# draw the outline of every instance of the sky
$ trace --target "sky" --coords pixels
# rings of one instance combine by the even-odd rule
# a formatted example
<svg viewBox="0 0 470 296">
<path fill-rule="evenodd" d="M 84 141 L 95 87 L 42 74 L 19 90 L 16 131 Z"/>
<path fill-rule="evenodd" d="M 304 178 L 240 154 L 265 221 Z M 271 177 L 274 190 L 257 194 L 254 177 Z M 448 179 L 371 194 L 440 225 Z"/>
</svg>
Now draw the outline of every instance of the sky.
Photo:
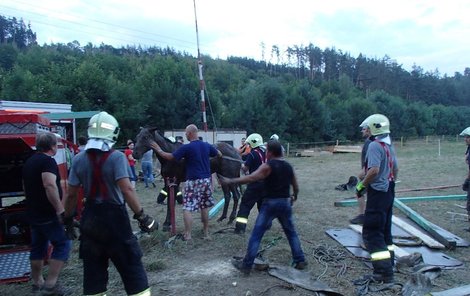
<svg viewBox="0 0 470 296">
<path fill-rule="evenodd" d="M 470 0 L 397 0 L 393 1 L 371 0 L 292 0 L 288 1 L 274 0 L 101 0 L 0 0 L 0 16 L 22 18 L 26 23 L 30 23 L 40 45 L 54 43 L 67 43 L 77 40 L 82 47 L 90 42 L 95 45 L 105 44 L 117 47 L 129 45 L 168 47 L 197 56 L 199 39 L 200 53 L 215 58 L 225 59 L 229 56 L 245 57 L 274 62 L 279 62 L 271 53 L 272 46 L 277 46 L 283 53 L 289 47 L 314 45 L 323 50 L 334 48 L 355 58 L 361 53 L 368 58 L 381 59 L 387 56 L 409 72 L 415 64 L 425 72 L 438 70 L 440 75 L 452 76 L 457 72 L 463 73 L 466 67 L 470 67 Z M 286 55 L 281 55 L 280 63 L 287 61 Z M 196 34 L 195 7 L 196 7 L 198 34 Z"/>
</svg>

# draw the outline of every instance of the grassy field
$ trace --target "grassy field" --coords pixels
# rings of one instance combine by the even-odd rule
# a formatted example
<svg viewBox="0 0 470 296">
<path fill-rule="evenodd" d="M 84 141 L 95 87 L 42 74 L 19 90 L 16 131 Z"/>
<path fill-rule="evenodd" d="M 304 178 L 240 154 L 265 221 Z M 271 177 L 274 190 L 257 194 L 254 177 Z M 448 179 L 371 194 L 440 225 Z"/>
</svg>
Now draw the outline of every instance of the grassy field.
<svg viewBox="0 0 470 296">
<path fill-rule="evenodd" d="M 316 295 L 310 291 L 290 286 L 265 272 L 253 272 L 249 277 L 243 276 L 230 265 L 230 257 L 244 255 L 249 233 L 243 236 L 233 234 L 230 230 L 215 233 L 231 226 L 212 218 L 210 225 L 213 241 L 203 241 L 199 215 L 195 214 L 192 245 L 178 239 L 168 246 L 169 234 L 159 231 L 141 239 L 145 264 L 154 295 Z M 318 279 L 344 295 L 354 295 L 354 287 L 351 281 L 371 271 L 360 260 L 353 257 L 343 248 L 328 236 L 325 231 L 332 228 L 347 228 L 349 219 L 356 215 L 357 207 L 334 207 L 334 201 L 353 196 L 354 192 L 341 192 L 333 189 L 339 184 L 347 182 L 349 176 L 357 174 L 360 167 L 359 154 L 321 154 L 314 157 L 288 158 L 296 170 L 300 186 L 299 200 L 295 205 L 295 220 L 304 251 L 310 264 L 308 271 L 313 279 Z M 442 141 L 439 148 L 437 141 L 415 141 L 396 146 L 400 169 L 397 190 L 461 184 L 467 175 L 468 168 L 464 161 L 465 146 L 463 142 Z M 463 229 L 469 227 L 469 222 L 451 219 L 447 211 L 466 212 L 454 204 L 465 205 L 465 200 L 415 202 L 408 205 L 429 220 L 463 238 L 469 239 L 469 233 Z M 290 265 L 291 258 L 289 246 L 278 223 L 274 224 L 263 240 L 263 247 L 270 246 L 263 255 L 272 265 Z M 470 276 L 468 249 L 460 248 L 445 253 L 464 262 L 464 267 L 454 270 L 446 270 L 433 282 L 435 291 L 468 284 Z M 82 275 L 81 261 L 77 258 L 78 244 L 75 240 L 72 257 L 61 277 L 61 282 L 74 290 L 73 295 L 81 295 Z M 156 189 L 145 189 L 142 183 L 138 184 L 138 193 L 147 212 L 163 223 L 166 207 L 156 204 L 155 197 L 163 184 L 160 180 Z M 28 295 L 31 283 L 0 285 L 0 295 Z M 396 196 L 424 196 L 464 194 L 460 187 L 449 189 L 400 193 Z M 112 266 L 110 272 L 109 295 L 125 295 L 120 278 Z M 335 261 L 323 262 L 318 260 L 317 251 L 323 247 L 338 253 Z M 177 231 L 183 231 L 181 209 L 177 205 Z M 255 208 L 250 216 L 248 231 L 252 228 L 257 212 Z M 396 279 L 403 284 L 408 280 L 406 276 L 397 273 Z M 215 197 L 221 199 L 221 190 L 216 188 Z M 381 295 L 397 295 L 388 290 Z M 404 216 L 399 211 L 395 210 L 395 215 Z"/>
</svg>

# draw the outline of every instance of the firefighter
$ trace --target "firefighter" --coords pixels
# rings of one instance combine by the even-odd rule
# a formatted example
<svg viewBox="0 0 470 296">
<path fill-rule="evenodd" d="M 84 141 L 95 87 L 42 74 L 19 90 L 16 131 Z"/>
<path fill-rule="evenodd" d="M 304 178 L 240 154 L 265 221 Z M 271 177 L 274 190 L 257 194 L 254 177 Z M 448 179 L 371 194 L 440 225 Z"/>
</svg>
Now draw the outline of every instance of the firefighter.
<svg viewBox="0 0 470 296">
<path fill-rule="evenodd" d="M 466 179 L 465 180 L 462 186 L 462 189 L 467 192 L 467 199 L 466 208 L 468 217 L 468 221 L 470 221 L 470 169 L 470 127 L 468 127 L 462 131 L 460 135 L 465 137 L 465 141 L 467 145 L 467 150 L 465 156 L 465 160 L 469 168 Z M 470 231 L 470 228 L 468 228 L 467 231 Z"/>
<path fill-rule="evenodd" d="M 141 260 L 142 254 L 138 241 L 132 230 L 126 205 L 128 205 L 134 214 L 133 218 L 137 220 L 142 231 L 149 232 L 158 227 L 154 219 L 144 213 L 143 209 L 130 181 L 131 173 L 126 157 L 123 153 L 112 148 L 116 142 L 120 131 L 118 123 L 114 117 L 105 112 L 100 112 L 90 119 L 88 127 L 88 140 L 85 152 L 79 154 L 74 158 L 68 182 L 68 192 L 65 203 L 65 224 L 70 225 L 76 204 L 77 196 L 80 186 L 84 189 L 86 201 L 80 224 L 81 231 L 79 256 L 83 261 L 83 295 L 105 295 L 107 290 L 109 260 L 111 260 L 121 276 L 127 295 L 151 295 L 146 272 Z"/>
<path fill-rule="evenodd" d="M 364 120 L 359 127 L 360 127 L 363 138 L 365 138 L 361 153 L 361 170 L 358 176 L 358 180 L 363 180 L 366 172 L 366 168 L 367 164 L 366 155 L 368 147 L 371 141 L 375 138 L 370 134 L 370 130 L 367 124 L 370 116 Z M 364 214 L 366 206 L 366 193 L 363 194 L 365 195 L 357 197 L 358 205 L 358 215 L 350 220 L 350 224 L 358 224 L 362 225 L 364 221 Z M 355 185 L 357 185 L 357 181 L 356 183 Z"/>
<path fill-rule="evenodd" d="M 250 212 L 254 205 L 258 203 L 258 210 L 260 207 L 260 203 L 263 196 L 264 188 L 263 181 L 261 180 L 248 184 L 242 197 L 238 212 L 236 219 L 235 229 L 235 233 L 240 234 L 245 232 Z M 265 150 L 262 136 L 256 133 L 253 133 L 247 137 L 246 141 L 251 148 L 251 150 L 242 166 L 243 171 L 250 174 L 257 170 L 259 166 L 266 162 Z"/>
<path fill-rule="evenodd" d="M 369 145 L 367 152 L 367 159 L 366 174 L 363 180 L 358 183 L 356 187 L 356 192 L 358 197 L 362 197 L 367 189 L 367 198 L 365 216 L 362 235 L 365 245 L 370 254 L 373 267 L 373 274 L 365 276 L 376 281 L 390 283 L 394 281 L 393 270 L 394 255 L 391 228 L 392 211 L 395 193 L 394 190 L 395 185 L 394 181 L 397 177 L 398 167 L 395 152 L 391 144 L 390 131 L 390 124 L 388 118 L 381 114 L 375 114 L 370 116 L 367 124 L 371 133 L 376 138 Z"/>
<path fill-rule="evenodd" d="M 246 138 L 243 137 L 241 140 L 241 145 L 238 149 L 239 152 L 242 157 L 242 160 L 245 161 L 247 157 L 251 150 L 250 145 L 246 142 Z"/>
</svg>

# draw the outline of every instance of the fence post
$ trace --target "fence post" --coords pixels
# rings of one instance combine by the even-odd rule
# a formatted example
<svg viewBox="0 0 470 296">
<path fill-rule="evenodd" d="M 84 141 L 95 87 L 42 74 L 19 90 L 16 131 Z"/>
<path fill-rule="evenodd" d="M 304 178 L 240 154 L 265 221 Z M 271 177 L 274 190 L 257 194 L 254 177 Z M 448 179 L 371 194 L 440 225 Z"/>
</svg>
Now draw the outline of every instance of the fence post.
<svg viewBox="0 0 470 296">
<path fill-rule="evenodd" d="M 290 144 L 288 141 L 287 146 L 286 157 L 289 157 L 290 153 Z"/>
<path fill-rule="evenodd" d="M 401 147 L 403 148 L 404 143 L 403 142 L 404 140 L 403 135 L 400 139 Z"/>
<path fill-rule="evenodd" d="M 438 141 L 438 156 L 441 156 L 441 142 L 439 138 Z"/>
</svg>

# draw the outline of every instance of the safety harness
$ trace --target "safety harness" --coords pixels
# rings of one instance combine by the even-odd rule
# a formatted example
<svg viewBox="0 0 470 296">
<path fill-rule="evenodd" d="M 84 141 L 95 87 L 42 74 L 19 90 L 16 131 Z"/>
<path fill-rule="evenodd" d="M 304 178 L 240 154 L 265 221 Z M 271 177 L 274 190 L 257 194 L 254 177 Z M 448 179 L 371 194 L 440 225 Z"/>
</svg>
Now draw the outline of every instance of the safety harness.
<svg viewBox="0 0 470 296">
<path fill-rule="evenodd" d="M 102 169 L 103 165 L 108 158 L 115 150 L 112 150 L 101 153 L 101 157 L 98 159 L 96 151 L 90 151 L 87 155 L 93 167 L 93 173 L 91 186 L 90 191 L 88 198 L 95 200 L 100 197 L 103 199 L 108 199 L 109 197 L 108 193 L 108 189 L 104 181 L 102 173 Z"/>
<path fill-rule="evenodd" d="M 266 156 L 264 155 L 260 152 L 260 148 L 256 148 L 258 149 L 254 149 L 254 150 L 258 155 L 260 159 L 262 164 L 266 162 Z"/>
<path fill-rule="evenodd" d="M 389 172 L 388 181 L 394 181 L 393 166 L 393 162 L 390 151 L 389 147 L 383 142 L 376 140 L 375 141 L 377 142 L 383 147 L 386 153 L 386 154 L 388 161 L 388 165 L 390 170 Z"/>
</svg>

